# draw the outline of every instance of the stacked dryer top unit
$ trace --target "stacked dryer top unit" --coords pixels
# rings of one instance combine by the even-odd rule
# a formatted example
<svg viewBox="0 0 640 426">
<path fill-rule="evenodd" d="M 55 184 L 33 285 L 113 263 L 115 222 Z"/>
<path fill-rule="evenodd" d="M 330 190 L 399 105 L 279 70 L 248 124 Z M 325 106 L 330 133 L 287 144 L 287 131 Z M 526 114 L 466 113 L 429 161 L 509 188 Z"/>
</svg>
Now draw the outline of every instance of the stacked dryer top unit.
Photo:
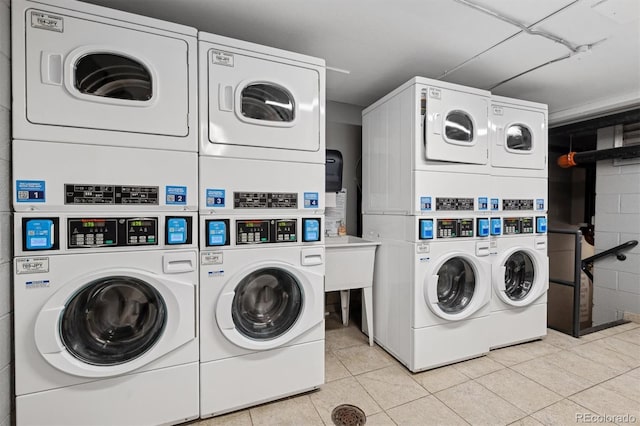
<svg viewBox="0 0 640 426">
<path fill-rule="evenodd" d="M 305 214 L 311 211 L 321 214 L 324 208 L 325 122 L 325 60 L 229 38 L 200 32 L 199 36 L 200 144 L 200 210 L 224 215 L 241 213 L 248 207 L 253 213 L 267 212 L 274 208 Z"/>
<path fill-rule="evenodd" d="M 197 320 L 198 276 L 196 232 L 197 212 L 172 215 L 154 212 L 101 214 L 69 212 L 65 214 L 37 213 L 16 213 L 14 217 L 14 266 L 16 402 L 17 423 L 23 425 L 59 424 L 72 425 L 101 425 L 124 424 L 147 425 L 180 423 L 198 417 L 199 377 Z"/>
<path fill-rule="evenodd" d="M 201 342 L 200 350 L 201 416 L 206 417 L 225 413 L 316 388 L 324 383 L 324 246 L 322 240 L 323 230 L 320 218 L 272 212 L 271 216 L 231 217 L 224 218 L 218 215 L 201 215 L 200 318 Z"/>
<path fill-rule="evenodd" d="M 378 101 L 363 111 L 363 214 L 428 214 L 437 210 L 438 198 L 445 204 L 450 204 L 448 198 L 472 199 L 474 211 L 482 211 L 488 208 L 490 169 L 488 154 L 488 108 L 491 94 L 486 91 L 419 77 L 415 77 Z"/>
<path fill-rule="evenodd" d="M 444 217 L 387 215 L 364 215 L 363 220 L 364 237 L 383 242 L 377 251 L 373 287 L 375 341 L 413 372 L 429 369 L 483 355 L 489 351 L 488 333 L 491 290 L 491 265 L 489 259 L 489 242 L 487 238 L 476 236 L 477 221 L 473 214 L 465 215 L 460 213 Z"/>
<path fill-rule="evenodd" d="M 49 211 L 101 209 L 108 204 L 123 210 L 174 209 L 197 210 L 197 172 L 197 31 L 192 28 L 70 0 L 44 1 L 14 0 L 12 4 L 14 207 L 16 211 Z"/>
</svg>

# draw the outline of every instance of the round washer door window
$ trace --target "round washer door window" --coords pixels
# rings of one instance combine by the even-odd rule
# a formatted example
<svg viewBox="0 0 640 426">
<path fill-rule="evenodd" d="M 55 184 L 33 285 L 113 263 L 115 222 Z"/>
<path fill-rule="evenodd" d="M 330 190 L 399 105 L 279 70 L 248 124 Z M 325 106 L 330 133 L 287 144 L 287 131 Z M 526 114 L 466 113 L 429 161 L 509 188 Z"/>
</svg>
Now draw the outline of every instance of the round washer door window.
<svg viewBox="0 0 640 426">
<path fill-rule="evenodd" d="M 524 299 L 530 292 L 533 286 L 535 275 L 535 268 L 532 258 L 526 253 L 522 251 L 518 251 L 509 256 L 505 263 L 505 292 L 509 299 L 516 301 Z"/>
<path fill-rule="evenodd" d="M 461 257 L 453 257 L 445 262 L 438 270 L 437 295 L 439 308 L 446 313 L 451 314 L 455 314 L 463 311 L 469 304 L 473 297 L 476 285 L 476 278 L 474 270 L 469 261 Z"/>
<path fill-rule="evenodd" d="M 163 299 L 156 289 L 148 283 L 136 278 L 124 276 L 111 276 L 94 281 L 86 285 L 69 300 L 62 311 L 60 331 L 62 340 L 68 351 L 79 360 L 93 365 L 108 366 L 120 364 L 133 360 L 146 352 L 160 339 L 166 323 L 167 309 Z"/>
<path fill-rule="evenodd" d="M 300 283 L 291 273 L 279 268 L 262 268 L 251 273 L 241 280 L 235 290 L 232 309 L 232 318 L 237 330 L 243 335 L 251 339 L 262 340 L 274 339 L 284 334 L 295 324 L 301 313 L 303 301 L 303 296 Z"/>
</svg>

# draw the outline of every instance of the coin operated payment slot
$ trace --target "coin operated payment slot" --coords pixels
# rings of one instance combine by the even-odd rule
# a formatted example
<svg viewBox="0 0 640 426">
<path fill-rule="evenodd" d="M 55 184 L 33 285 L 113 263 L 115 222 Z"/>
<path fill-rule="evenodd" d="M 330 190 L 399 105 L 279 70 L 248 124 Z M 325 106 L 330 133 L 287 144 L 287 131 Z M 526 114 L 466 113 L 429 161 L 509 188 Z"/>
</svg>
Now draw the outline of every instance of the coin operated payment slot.
<svg viewBox="0 0 640 426">
<path fill-rule="evenodd" d="M 502 234 L 502 226 L 501 219 L 499 218 L 491 218 L 490 221 L 490 235 L 493 236 L 498 236 Z"/>
<path fill-rule="evenodd" d="M 420 219 L 419 222 L 419 239 L 422 240 L 429 240 L 433 239 L 433 220 L 431 219 Z"/>
<path fill-rule="evenodd" d="M 189 244 L 192 242 L 191 235 L 191 217 L 167 217 L 165 226 L 166 234 L 165 239 L 167 244 L 171 245 Z"/>
<path fill-rule="evenodd" d="M 477 221 L 477 236 L 480 237 L 488 237 L 490 233 L 490 222 L 488 218 L 478 218 Z"/>
<path fill-rule="evenodd" d="M 205 228 L 207 233 L 206 238 L 206 247 L 222 246 L 229 245 L 230 241 L 229 234 L 230 233 L 229 226 L 229 222 L 228 218 L 223 220 L 207 220 L 205 223 Z"/>
<path fill-rule="evenodd" d="M 536 217 L 536 233 L 541 234 L 545 234 L 547 231 L 547 218 L 545 217 Z"/>
<path fill-rule="evenodd" d="M 27 251 L 50 250 L 56 250 L 59 248 L 58 227 L 58 218 L 41 218 L 35 219 L 23 219 L 23 250 Z"/>
<path fill-rule="evenodd" d="M 317 242 L 321 241 L 321 237 L 320 226 L 321 224 L 320 219 L 314 218 L 302 218 L 303 235 L 302 242 Z"/>
</svg>

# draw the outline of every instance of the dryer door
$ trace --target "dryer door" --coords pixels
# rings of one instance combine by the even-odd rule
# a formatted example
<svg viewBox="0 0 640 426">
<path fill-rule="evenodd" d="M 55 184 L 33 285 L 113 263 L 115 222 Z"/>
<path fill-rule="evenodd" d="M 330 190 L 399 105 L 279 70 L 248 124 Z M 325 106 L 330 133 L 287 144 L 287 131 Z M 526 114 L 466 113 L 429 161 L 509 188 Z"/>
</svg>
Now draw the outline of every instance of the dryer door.
<svg viewBox="0 0 640 426">
<path fill-rule="evenodd" d="M 276 348 L 299 336 L 323 320 L 322 306 L 323 284 L 321 276 L 305 274 L 284 263 L 274 262 L 254 266 L 236 275 L 228 282 L 218 300 L 216 314 L 218 325 L 226 338 L 238 346 L 248 349 L 260 350 Z"/>
<path fill-rule="evenodd" d="M 287 150 L 318 152 L 321 148 L 320 133 L 320 75 L 317 69 L 275 58 L 252 56 L 219 49 L 213 45 L 206 45 L 211 47 L 206 50 L 208 81 L 204 82 L 208 88 L 208 134 L 210 143 L 223 146 L 243 146 L 253 148 L 273 148 L 283 150 L 281 155 L 285 160 Z M 225 151 L 228 156 L 231 151 L 229 147 Z"/>
<path fill-rule="evenodd" d="M 488 111 L 488 100 L 480 95 L 433 87 L 428 87 L 422 93 L 422 99 L 425 108 L 425 117 L 423 127 L 424 160 L 431 160 L 471 164 L 487 164 L 488 158 Z"/>
<path fill-rule="evenodd" d="M 55 367 L 65 372 L 82 377 L 109 377 L 132 371 L 162 356 L 181 345 L 195 338 L 193 323 L 195 319 L 195 285 L 177 281 L 160 280 L 153 276 L 133 271 L 123 270 L 93 274 L 65 285 L 49 299 L 37 317 L 35 327 L 35 338 L 38 349 L 44 358 Z"/>
<path fill-rule="evenodd" d="M 25 15 L 26 115 L 30 123 L 57 126 L 184 137 L 188 134 L 188 44 L 182 39 L 150 32 L 102 22 L 95 15 L 84 19 L 73 16 L 30 9 Z"/>
<path fill-rule="evenodd" d="M 450 253 L 442 257 L 428 273 L 423 283 L 423 289 L 425 300 L 432 312 L 441 318 L 454 321 L 467 318 L 476 312 L 482 307 L 488 303 L 490 295 L 490 268 L 487 263 L 479 260 L 471 254 L 459 253 Z"/>
<path fill-rule="evenodd" d="M 548 290 L 548 258 L 528 248 L 517 247 L 510 250 L 500 257 L 500 261 L 494 266 L 493 277 L 493 283 L 497 296 L 505 303 L 512 306 L 525 306 L 531 304 Z"/>
<path fill-rule="evenodd" d="M 491 162 L 493 167 L 544 170 L 546 165 L 547 145 L 547 132 L 545 120 L 545 115 L 541 112 L 494 105 L 492 109 Z"/>
</svg>

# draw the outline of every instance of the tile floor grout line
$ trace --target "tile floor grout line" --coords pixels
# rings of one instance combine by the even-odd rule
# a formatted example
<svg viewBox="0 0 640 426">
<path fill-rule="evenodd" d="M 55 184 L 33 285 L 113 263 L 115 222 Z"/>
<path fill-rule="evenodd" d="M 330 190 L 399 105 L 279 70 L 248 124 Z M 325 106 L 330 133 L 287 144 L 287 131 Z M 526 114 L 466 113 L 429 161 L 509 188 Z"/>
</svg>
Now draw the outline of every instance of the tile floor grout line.
<svg viewBox="0 0 640 426">
<path fill-rule="evenodd" d="M 454 409 L 448 405 L 445 401 L 438 397 L 436 393 L 432 394 L 436 399 L 460 418 L 465 422 L 470 425 L 472 425 L 472 423 L 470 422 Z M 442 392 L 443 391 L 439 391 L 438 393 Z"/>
</svg>

